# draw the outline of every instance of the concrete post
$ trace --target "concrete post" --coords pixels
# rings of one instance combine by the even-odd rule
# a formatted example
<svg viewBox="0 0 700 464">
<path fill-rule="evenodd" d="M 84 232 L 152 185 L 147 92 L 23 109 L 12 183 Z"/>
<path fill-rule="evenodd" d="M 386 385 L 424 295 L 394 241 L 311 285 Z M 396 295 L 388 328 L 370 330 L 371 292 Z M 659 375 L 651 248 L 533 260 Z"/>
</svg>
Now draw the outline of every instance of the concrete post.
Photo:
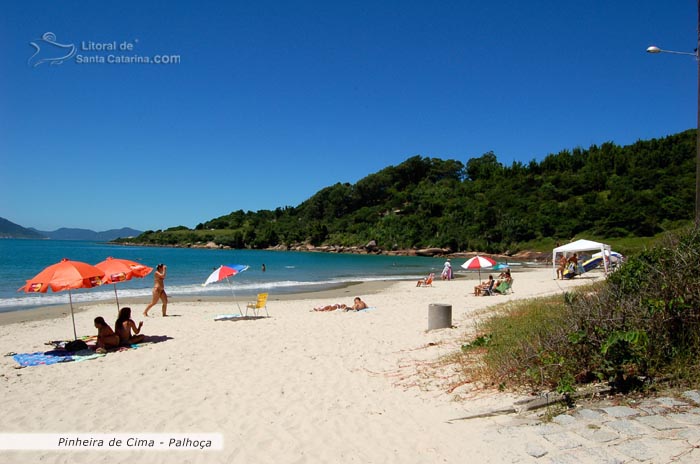
<svg viewBox="0 0 700 464">
<path fill-rule="evenodd" d="M 429 304 L 428 325 L 428 330 L 444 328 L 450 328 L 452 325 L 451 321 L 452 315 L 452 306 L 447 304 Z"/>
</svg>

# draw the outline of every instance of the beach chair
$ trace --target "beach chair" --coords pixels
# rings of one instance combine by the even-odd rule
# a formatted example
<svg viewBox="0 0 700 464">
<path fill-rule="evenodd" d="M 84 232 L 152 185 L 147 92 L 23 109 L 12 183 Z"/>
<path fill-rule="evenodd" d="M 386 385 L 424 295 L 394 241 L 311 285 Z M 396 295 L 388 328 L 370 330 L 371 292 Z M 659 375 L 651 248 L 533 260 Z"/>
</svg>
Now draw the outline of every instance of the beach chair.
<svg viewBox="0 0 700 464">
<path fill-rule="evenodd" d="M 492 296 L 494 293 L 495 280 L 491 280 L 490 285 L 489 283 L 488 287 L 483 289 L 481 295 L 484 296 Z"/>
<path fill-rule="evenodd" d="M 429 286 L 432 287 L 432 283 L 434 279 L 434 273 L 430 273 L 428 277 L 424 279 L 419 280 L 417 284 L 418 287 L 422 287 L 421 286 L 425 287 Z"/>
<path fill-rule="evenodd" d="M 507 281 L 502 281 L 494 290 L 494 292 L 505 295 L 512 291 L 512 280 L 510 283 Z"/>
<path fill-rule="evenodd" d="M 268 293 L 262 293 L 257 295 L 257 301 L 247 303 L 246 310 L 246 317 L 248 314 L 248 309 L 252 309 L 253 315 L 258 316 L 259 309 L 265 309 L 266 314 L 269 318 L 269 314 L 266 305 L 267 300 L 268 296 Z"/>
</svg>

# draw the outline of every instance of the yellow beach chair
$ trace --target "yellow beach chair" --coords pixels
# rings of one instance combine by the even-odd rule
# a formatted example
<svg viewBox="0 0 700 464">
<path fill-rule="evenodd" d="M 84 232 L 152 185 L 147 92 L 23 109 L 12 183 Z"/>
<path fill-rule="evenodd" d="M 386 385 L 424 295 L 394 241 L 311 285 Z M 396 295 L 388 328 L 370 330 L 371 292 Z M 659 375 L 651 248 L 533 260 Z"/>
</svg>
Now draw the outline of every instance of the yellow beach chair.
<svg viewBox="0 0 700 464">
<path fill-rule="evenodd" d="M 248 309 L 252 309 L 254 315 L 257 316 L 260 309 L 264 309 L 268 318 L 269 314 L 266 305 L 267 300 L 268 296 L 268 293 L 262 293 L 257 295 L 257 301 L 247 303 L 246 310 L 246 317 L 248 314 Z"/>
</svg>

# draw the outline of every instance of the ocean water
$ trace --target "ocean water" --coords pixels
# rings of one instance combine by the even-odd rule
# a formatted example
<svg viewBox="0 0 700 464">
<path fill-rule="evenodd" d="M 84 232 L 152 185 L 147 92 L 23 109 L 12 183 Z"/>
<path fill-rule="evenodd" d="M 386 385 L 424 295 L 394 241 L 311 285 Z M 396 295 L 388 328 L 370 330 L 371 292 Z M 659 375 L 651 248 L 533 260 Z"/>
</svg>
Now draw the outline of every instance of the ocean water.
<svg viewBox="0 0 700 464">
<path fill-rule="evenodd" d="M 160 263 L 167 264 L 166 292 L 171 296 L 216 295 L 231 295 L 237 297 L 248 297 L 260 292 L 279 293 L 290 293 L 329 288 L 356 281 L 419 278 L 433 271 L 439 276 L 445 258 L 409 257 L 250 250 L 221 250 L 124 246 L 98 242 L 78 241 L 0 239 L 0 312 L 25 309 L 68 302 L 68 292 L 32 294 L 16 291 L 28 280 L 50 265 L 58 262 L 63 258 L 95 264 L 109 257 L 129 259 L 153 267 Z M 134 279 L 116 284 L 119 298 L 150 296 L 153 278 L 151 274 L 142 279 Z M 72 290 L 73 303 L 114 300 L 114 285 L 105 285 L 97 288 Z M 249 269 L 225 281 L 203 287 L 202 283 L 221 264 L 249 264 Z M 261 271 L 264 263 L 267 271 Z"/>
</svg>

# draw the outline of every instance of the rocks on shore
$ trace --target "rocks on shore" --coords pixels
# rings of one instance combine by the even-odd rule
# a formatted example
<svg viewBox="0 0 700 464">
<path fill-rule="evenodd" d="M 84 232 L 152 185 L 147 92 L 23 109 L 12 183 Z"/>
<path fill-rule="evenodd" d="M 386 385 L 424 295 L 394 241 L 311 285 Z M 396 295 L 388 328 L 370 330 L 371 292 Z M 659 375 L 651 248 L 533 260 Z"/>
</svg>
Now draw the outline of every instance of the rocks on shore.
<svg viewBox="0 0 700 464">
<path fill-rule="evenodd" d="M 374 254 L 392 256 L 413 256 L 455 258 L 461 258 L 468 259 L 477 255 L 488 255 L 498 260 L 516 259 L 522 261 L 529 261 L 546 262 L 551 260 L 551 254 L 547 253 L 528 251 L 521 252 L 514 254 L 494 254 L 479 252 L 454 252 L 448 248 L 433 247 L 416 249 L 407 249 L 385 250 L 376 246 L 376 242 L 373 241 L 364 246 L 349 246 L 333 245 L 315 246 L 308 244 L 299 244 L 291 246 L 280 245 L 268 248 L 267 250 L 320 252 L 333 253 L 366 254 Z"/>
<path fill-rule="evenodd" d="M 372 240 L 363 246 L 354 246 L 332 245 L 315 246 L 310 244 L 278 245 L 266 248 L 270 251 L 298 251 L 332 253 L 359 254 L 371 254 L 393 256 L 410 256 L 462 258 L 468 259 L 478 254 L 490 256 L 498 260 L 514 259 L 522 261 L 550 262 L 552 254 L 532 251 L 524 251 L 513 254 L 495 254 L 479 252 L 454 252 L 448 248 L 432 247 L 416 249 L 402 249 L 386 250 L 378 247 L 376 241 Z M 177 245 L 169 245 L 178 248 L 217 249 L 231 249 L 231 247 L 211 241 L 204 243 L 200 243 Z M 139 245 L 141 244 L 128 242 L 127 245 Z M 152 244 L 142 244 L 148 246 L 155 246 Z"/>
</svg>

